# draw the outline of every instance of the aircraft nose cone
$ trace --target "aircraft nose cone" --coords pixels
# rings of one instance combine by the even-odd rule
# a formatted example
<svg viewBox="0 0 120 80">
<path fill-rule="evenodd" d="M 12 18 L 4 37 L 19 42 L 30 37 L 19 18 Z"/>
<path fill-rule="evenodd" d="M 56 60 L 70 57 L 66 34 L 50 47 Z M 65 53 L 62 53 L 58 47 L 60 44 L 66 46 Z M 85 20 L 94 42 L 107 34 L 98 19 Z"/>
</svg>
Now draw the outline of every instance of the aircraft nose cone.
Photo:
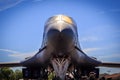
<svg viewBox="0 0 120 80">
<path fill-rule="evenodd" d="M 62 41 L 60 42 L 65 41 L 71 41 L 73 38 L 73 34 L 74 36 L 72 29 L 68 28 L 62 29 L 63 30 L 59 29 L 57 29 L 53 28 L 49 30 L 47 34 L 49 40 L 52 41 L 56 41 L 54 42 L 58 41 Z"/>
<path fill-rule="evenodd" d="M 54 46 L 55 51 L 58 51 L 54 54 L 58 56 L 62 56 L 68 53 L 65 52 L 69 51 L 70 47 L 74 42 L 73 39 L 74 41 L 74 36 L 73 32 L 70 28 L 66 28 L 62 30 L 57 29 L 53 28 L 49 30 L 47 34 L 47 36 L 48 44 L 52 46 L 53 48 Z"/>
<path fill-rule="evenodd" d="M 45 33 L 45 38 L 47 42 L 47 44 L 46 42 L 47 46 L 50 46 L 54 51 L 53 55 L 54 54 L 58 56 L 62 56 L 66 54 L 70 51 L 72 47 L 74 47 L 75 40 L 76 30 L 76 26 L 74 22 L 70 17 L 62 15 L 57 15 L 59 16 L 54 16 L 48 19 L 48 20 L 45 25 L 45 31 L 46 35 Z"/>
</svg>

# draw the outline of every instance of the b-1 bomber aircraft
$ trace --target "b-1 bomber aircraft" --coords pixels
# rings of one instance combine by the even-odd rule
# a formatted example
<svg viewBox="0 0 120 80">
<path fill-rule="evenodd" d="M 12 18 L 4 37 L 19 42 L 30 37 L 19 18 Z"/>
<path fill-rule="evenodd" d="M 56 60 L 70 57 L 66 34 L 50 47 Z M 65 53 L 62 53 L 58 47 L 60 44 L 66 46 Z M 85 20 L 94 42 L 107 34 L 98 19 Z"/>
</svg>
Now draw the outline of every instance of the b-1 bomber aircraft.
<svg viewBox="0 0 120 80">
<path fill-rule="evenodd" d="M 45 73 L 48 68 L 48 67 L 54 70 L 55 74 L 55 76 L 61 78 L 59 79 L 64 80 L 65 78 L 66 73 L 69 71 L 76 71 L 77 74 L 80 74 L 80 76 L 85 75 L 89 75 L 90 72 L 94 72 L 98 75 L 95 76 L 98 77 L 99 75 L 99 68 L 95 68 L 98 67 L 120 67 L 120 63 L 116 63 L 106 62 L 99 61 L 95 58 L 87 56 L 81 49 L 80 46 L 78 39 L 78 37 L 77 26 L 75 22 L 72 18 L 65 15 L 55 15 L 57 16 L 50 17 L 45 24 L 44 30 L 43 39 L 42 45 L 38 52 L 33 56 L 25 59 L 25 60 L 18 62 L 12 62 L 4 63 L 0 63 L 0 67 L 24 67 L 23 70 L 23 78 L 38 78 Z M 41 73 L 42 70 L 42 74 Z"/>
</svg>

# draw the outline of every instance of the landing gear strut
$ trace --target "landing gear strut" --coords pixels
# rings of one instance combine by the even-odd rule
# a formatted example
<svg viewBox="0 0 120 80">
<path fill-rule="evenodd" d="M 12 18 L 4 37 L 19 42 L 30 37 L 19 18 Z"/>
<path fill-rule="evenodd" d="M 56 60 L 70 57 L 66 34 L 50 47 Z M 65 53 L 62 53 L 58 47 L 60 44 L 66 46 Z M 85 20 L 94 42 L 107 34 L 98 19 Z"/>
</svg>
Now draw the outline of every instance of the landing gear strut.
<svg viewBox="0 0 120 80">
<path fill-rule="evenodd" d="M 69 65 L 69 59 L 63 58 L 59 59 L 61 58 L 55 58 L 51 60 L 54 70 L 55 71 L 56 77 L 58 77 L 62 80 L 66 79 L 65 78 L 66 73 Z"/>
<path fill-rule="evenodd" d="M 52 73 L 52 78 L 49 80 L 75 80 L 73 79 L 78 80 L 97 80 L 95 79 L 99 78 L 99 69 L 97 68 L 88 68 L 90 69 L 85 68 L 81 68 L 77 67 L 73 68 L 70 68 L 69 64 L 69 60 L 67 59 L 63 59 L 61 60 L 57 58 L 55 59 L 53 59 L 52 62 L 53 66 L 50 67 L 50 70 L 46 68 L 25 68 L 21 71 L 23 71 L 23 78 L 26 80 L 30 79 L 41 80 L 48 80 L 49 75 L 51 77 L 50 73 Z"/>
<path fill-rule="evenodd" d="M 47 75 L 48 77 L 47 72 L 47 70 L 43 68 L 24 68 L 22 69 L 23 75 L 23 79 L 27 80 L 30 79 L 43 80 L 47 80 Z"/>
</svg>

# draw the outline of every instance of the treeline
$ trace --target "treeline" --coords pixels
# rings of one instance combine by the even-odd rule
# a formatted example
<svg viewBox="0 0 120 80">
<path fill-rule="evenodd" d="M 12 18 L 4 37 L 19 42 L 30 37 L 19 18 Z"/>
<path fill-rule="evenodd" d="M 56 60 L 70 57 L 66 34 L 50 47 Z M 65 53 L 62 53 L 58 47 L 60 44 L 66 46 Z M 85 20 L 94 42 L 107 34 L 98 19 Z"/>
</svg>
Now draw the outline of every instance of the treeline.
<svg viewBox="0 0 120 80">
<path fill-rule="evenodd" d="M 17 80 L 22 79 L 22 71 L 17 69 L 18 70 L 13 71 L 11 68 L 5 67 L 4 68 L 0 68 L 0 80 Z"/>
</svg>

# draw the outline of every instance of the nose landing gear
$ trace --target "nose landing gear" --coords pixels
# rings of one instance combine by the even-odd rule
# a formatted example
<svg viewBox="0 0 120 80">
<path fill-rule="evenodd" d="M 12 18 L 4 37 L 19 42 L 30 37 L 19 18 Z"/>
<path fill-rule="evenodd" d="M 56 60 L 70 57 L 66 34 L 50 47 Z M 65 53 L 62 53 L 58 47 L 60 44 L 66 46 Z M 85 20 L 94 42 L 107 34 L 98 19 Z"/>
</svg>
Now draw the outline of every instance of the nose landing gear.
<svg viewBox="0 0 120 80">
<path fill-rule="evenodd" d="M 55 71 L 56 77 L 58 77 L 62 80 L 66 79 L 65 78 L 66 73 L 69 65 L 69 61 L 71 60 L 64 58 L 55 58 L 51 60 L 54 70 Z"/>
</svg>

